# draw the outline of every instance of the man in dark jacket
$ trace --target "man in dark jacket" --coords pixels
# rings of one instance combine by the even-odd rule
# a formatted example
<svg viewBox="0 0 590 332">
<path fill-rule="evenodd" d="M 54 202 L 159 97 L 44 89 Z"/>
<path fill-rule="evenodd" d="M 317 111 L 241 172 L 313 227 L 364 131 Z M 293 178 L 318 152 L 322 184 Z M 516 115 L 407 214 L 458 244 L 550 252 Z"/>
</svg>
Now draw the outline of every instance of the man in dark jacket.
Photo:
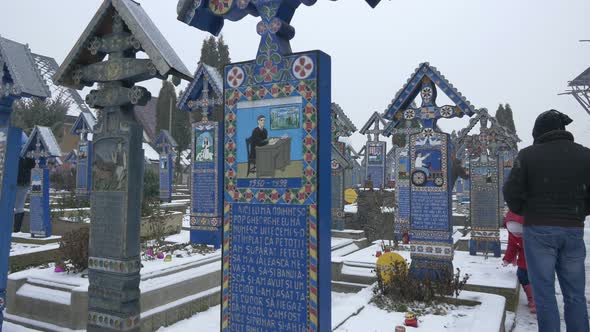
<svg viewBox="0 0 590 332">
<path fill-rule="evenodd" d="M 589 331 L 588 315 L 585 294 L 585 268 L 584 264 L 586 253 L 584 238 L 584 221 L 590 213 L 590 149 L 574 142 L 573 135 L 564 129 L 572 121 L 568 116 L 557 111 L 551 110 L 538 115 L 533 131 L 534 144 L 519 152 L 508 180 L 503 189 L 505 199 L 511 211 L 524 216 L 524 245 L 529 274 L 536 306 L 539 331 L 560 331 L 560 318 L 555 293 L 555 273 L 557 273 L 564 299 L 564 315 L 568 332 L 573 331 L 585 332 Z"/>
</svg>

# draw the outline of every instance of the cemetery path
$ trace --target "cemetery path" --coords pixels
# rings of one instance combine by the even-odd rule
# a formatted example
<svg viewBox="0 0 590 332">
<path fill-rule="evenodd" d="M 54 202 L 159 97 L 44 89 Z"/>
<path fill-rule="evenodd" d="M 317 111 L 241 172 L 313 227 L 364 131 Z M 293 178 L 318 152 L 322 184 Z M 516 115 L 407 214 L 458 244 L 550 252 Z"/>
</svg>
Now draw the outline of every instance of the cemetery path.
<svg viewBox="0 0 590 332">
<path fill-rule="evenodd" d="M 526 297 L 522 288 L 519 299 L 519 305 L 516 317 L 516 320 L 513 326 L 508 326 L 509 322 L 507 322 L 506 330 L 514 332 L 534 332 L 538 331 L 536 319 L 536 316 L 530 313 L 528 309 Z M 565 321 L 563 315 L 563 298 L 559 284 L 556 279 L 556 290 L 557 300 L 560 312 L 561 322 L 561 331 L 566 331 Z M 590 310 L 590 256 L 588 253 L 585 260 L 586 274 L 586 296 L 589 308 Z M 587 250 L 590 250 L 590 217 L 586 219 L 585 226 L 585 234 L 584 239 L 586 244 Z"/>
</svg>

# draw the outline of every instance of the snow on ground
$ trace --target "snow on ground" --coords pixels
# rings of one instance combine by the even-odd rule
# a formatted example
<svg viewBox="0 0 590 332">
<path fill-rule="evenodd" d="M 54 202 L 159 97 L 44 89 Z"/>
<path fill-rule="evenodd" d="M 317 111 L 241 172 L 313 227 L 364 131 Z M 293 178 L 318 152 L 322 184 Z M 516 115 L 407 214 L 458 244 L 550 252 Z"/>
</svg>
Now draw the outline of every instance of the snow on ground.
<svg viewBox="0 0 590 332">
<path fill-rule="evenodd" d="M 5 321 L 2 326 L 2 331 L 9 332 L 35 332 L 39 330 L 36 330 L 24 327 L 25 326 L 18 325 L 8 322 Z"/>
<path fill-rule="evenodd" d="M 448 311 L 447 315 L 427 315 L 418 317 L 418 328 L 407 328 L 407 330 L 436 332 L 440 331 L 451 332 L 469 332 L 477 330 L 479 332 L 497 332 L 500 328 L 500 321 L 499 317 L 502 317 L 505 300 L 502 296 L 464 291 L 458 298 L 474 300 L 482 303 L 476 306 L 458 306 Z M 385 332 L 393 331 L 395 326 L 403 325 L 405 312 L 388 312 L 379 308 L 372 303 L 368 303 L 365 307 L 358 315 L 352 317 L 334 331 L 341 332 L 354 332 L 358 331 Z"/>
<path fill-rule="evenodd" d="M 10 256 L 16 256 L 34 253 L 45 251 L 58 249 L 60 244 L 56 243 L 52 243 L 43 245 L 35 244 L 18 243 L 12 242 L 10 252 Z"/>
<path fill-rule="evenodd" d="M 27 239 L 32 239 L 32 237 L 30 233 L 26 233 L 22 232 L 14 233 L 13 231 L 12 236 L 12 238 Z M 57 235 L 52 235 L 52 236 L 44 238 L 34 238 L 35 241 L 40 241 L 38 242 L 47 241 L 53 241 L 61 239 L 61 236 Z"/>
<path fill-rule="evenodd" d="M 344 212 L 346 213 L 350 213 L 354 214 L 358 213 L 358 204 L 356 203 L 352 203 L 354 204 L 348 204 L 344 206 Z M 383 213 L 392 213 L 396 210 L 392 207 L 381 207 L 382 214 Z"/>
<path fill-rule="evenodd" d="M 172 256 L 172 262 L 166 262 L 162 259 L 148 260 L 142 260 L 141 276 L 142 280 L 140 286 L 143 292 L 149 290 L 157 286 L 156 283 L 163 283 L 172 282 L 175 280 L 168 280 L 166 273 L 173 270 L 179 270 L 184 268 L 188 265 L 197 263 L 200 261 L 210 265 L 199 270 L 199 273 L 208 273 L 210 268 L 220 268 L 218 261 L 220 258 L 221 250 L 217 250 L 207 254 L 193 254 L 190 256 L 176 257 L 176 251 Z M 51 283 L 66 284 L 83 289 L 88 289 L 88 278 L 82 276 L 81 272 L 77 274 L 71 273 L 55 273 L 53 267 L 48 268 L 37 268 L 10 274 L 9 278 L 17 279 L 22 277 L 33 278 L 37 281 Z M 185 276 L 182 272 L 173 275 L 171 278 L 179 278 Z M 194 271 L 186 270 L 192 273 L 194 278 Z"/>
<path fill-rule="evenodd" d="M 339 247 L 353 242 L 354 241 L 350 239 L 333 237 L 331 239 L 331 248 Z"/>
<path fill-rule="evenodd" d="M 352 294 L 332 292 L 332 320 L 333 326 L 340 323 L 362 307 L 370 300 L 372 292 L 372 286 L 364 289 L 359 293 L 350 293 Z M 194 332 L 196 326 L 201 331 L 219 331 L 220 317 L 220 304 L 208 309 L 207 311 L 199 313 L 187 319 L 167 327 L 160 328 L 157 332 Z"/>
<path fill-rule="evenodd" d="M 348 204 L 344 206 L 344 212 L 347 213 L 351 213 L 356 214 L 358 211 L 358 207 L 357 203 L 352 203 L 354 204 Z"/>
<path fill-rule="evenodd" d="M 221 307 L 218 305 L 208 309 L 208 310 L 197 314 L 188 319 L 178 322 L 168 327 L 161 328 L 156 331 L 160 332 L 183 332 L 206 331 L 220 331 L 220 313 Z"/>
<path fill-rule="evenodd" d="M 190 241 L 190 231 L 186 230 L 181 230 L 180 234 L 175 234 L 167 237 L 166 236 L 165 241 L 169 242 L 180 243 L 189 243 Z"/>
<path fill-rule="evenodd" d="M 189 228 L 190 230 L 190 216 L 189 214 L 185 214 L 183 217 L 182 226 L 182 228 Z"/>
</svg>

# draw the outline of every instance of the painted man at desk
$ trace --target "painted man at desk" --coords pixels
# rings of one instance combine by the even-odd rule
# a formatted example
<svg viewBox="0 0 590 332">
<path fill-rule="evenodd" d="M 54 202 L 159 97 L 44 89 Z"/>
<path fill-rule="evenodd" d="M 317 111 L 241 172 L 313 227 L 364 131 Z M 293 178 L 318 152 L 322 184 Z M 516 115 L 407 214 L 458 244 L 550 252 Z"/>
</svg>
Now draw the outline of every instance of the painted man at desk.
<svg viewBox="0 0 590 332">
<path fill-rule="evenodd" d="M 266 118 L 263 114 L 257 117 L 258 126 L 253 129 L 252 134 L 250 138 L 250 152 L 249 157 L 248 155 L 249 160 L 256 160 L 256 147 L 260 146 L 264 146 L 269 143 L 268 136 L 268 132 L 266 128 L 265 129 Z"/>
<path fill-rule="evenodd" d="M 269 139 L 268 135 L 268 131 L 264 128 L 266 123 L 266 118 L 263 114 L 257 117 L 258 126 L 253 129 L 251 137 L 246 140 L 249 148 L 248 157 L 247 177 L 251 174 L 261 177 L 273 177 L 276 169 L 284 169 L 290 162 L 290 140 L 286 134 L 282 139 L 274 137 Z"/>
</svg>

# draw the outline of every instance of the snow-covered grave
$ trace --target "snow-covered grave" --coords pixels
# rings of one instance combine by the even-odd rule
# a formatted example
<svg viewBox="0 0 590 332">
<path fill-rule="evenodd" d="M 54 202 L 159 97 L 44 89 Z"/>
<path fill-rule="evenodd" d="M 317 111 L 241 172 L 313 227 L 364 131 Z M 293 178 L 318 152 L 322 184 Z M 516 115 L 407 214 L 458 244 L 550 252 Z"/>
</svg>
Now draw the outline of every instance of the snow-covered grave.
<svg viewBox="0 0 590 332">
<path fill-rule="evenodd" d="M 221 254 L 220 250 L 205 254 L 193 254 L 189 256 L 185 251 L 181 250 L 174 253 L 171 263 L 159 259 L 142 261 L 140 290 L 141 290 L 142 323 L 146 328 L 156 324 L 163 326 L 179 320 L 179 312 L 184 312 L 184 318 L 219 303 L 220 258 Z M 85 274 L 54 273 L 54 267 L 30 269 L 9 275 L 7 313 L 5 317 L 8 321 L 33 327 L 42 328 L 42 324 L 50 324 L 59 328 L 82 329 L 86 327 L 88 300 L 88 280 Z M 176 257 L 177 253 L 184 257 Z M 176 320 L 171 318 L 176 314 Z M 191 313 L 191 307 L 195 309 Z"/>
<path fill-rule="evenodd" d="M 418 328 L 407 328 L 412 331 L 447 332 L 466 332 L 470 331 L 487 332 L 501 332 L 502 320 L 504 313 L 505 298 L 497 295 L 465 291 L 459 296 L 460 300 L 478 303 L 474 306 L 451 306 L 446 315 L 439 315 L 429 314 L 418 318 Z M 379 308 L 371 302 L 374 284 L 366 287 L 357 293 L 344 293 L 332 292 L 332 327 L 334 332 L 353 332 L 362 331 L 389 332 L 394 330 L 395 326 L 403 325 L 404 313 L 398 312 L 388 312 Z M 219 315 L 221 310 L 220 306 L 215 306 L 188 319 L 158 330 L 158 332 L 192 332 L 197 325 L 204 331 L 219 331 L 220 323 Z"/>
<path fill-rule="evenodd" d="M 187 255 L 186 250 L 178 250 L 172 254 L 172 262 L 166 262 L 162 260 L 142 260 L 141 279 L 140 288 L 141 292 L 142 326 L 147 330 L 169 325 L 193 315 L 219 303 L 220 295 L 221 265 L 221 250 L 205 254 L 197 254 Z M 84 274 L 54 273 L 54 267 L 48 268 L 35 268 L 9 275 L 7 320 L 14 323 L 44 330 L 59 331 L 65 329 L 85 329 L 88 303 L 88 280 Z M 362 232 L 349 230 L 341 232 L 349 238 L 333 238 L 332 250 L 338 252 L 353 252 L 363 248 L 368 244 Z M 179 234 L 168 236 L 166 242 L 189 243 L 190 232 L 184 229 Z M 358 291 L 359 286 L 342 283 L 334 286 L 344 291 Z M 179 253 L 183 257 L 176 257 Z"/>
<path fill-rule="evenodd" d="M 176 257 L 176 251 L 171 262 L 160 260 L 143 261 L 140 288 L 142 292 L 142 325 L 147 329 L 163 331 L 184 331 L 199 326 L 205 331 L 219 329 L 219 306 L 220 250 L 206 254 Z M 332 244 L 332 320 L 334 331 L 392 331 L 396 325 L 402 325 L 404 312 L 387 312 L 371 302 L 375 279 L 376 252 L 382 250 L 380 241 L 368 243 L 362 231 L 356 230 L 333 231 Z M 465 289 L 457 298 L 477 305 L 451 305 L 444 315 L 425 314 L 419 317 L 419 330 L 428 331 L 499 331 L 506 317 L 506 327 L 515 324 L 515 314 L 504 310 L 512 310 L 510 302 L 516 301 L 518 286 L 514 266 L 502 267 L 500 258 L 477 256 L 470 256 L 468 252 L 455 251 L 454 266 L 470 276 Z M 80 274 L 55 273 L 52 268 L 36 268 L 12 274 L 9 279 L 9 298 L 7 318 L 15 326 L 26 326 L 44 330 L 58 331 L 84 329 L 86 320 L 88 280 Z M 190 231 L 184 230 L 179 234 L 166 237 L 167 242 L 185 243 L 189 241 Z M 461 227 L 455 227 L 453 237 L 455 242 L 469 240 L 469 235 L 463 236 Z M 410 263 L 410 253 L 407 245 L 400 245 L 399 254 Z M 502 230 L 501 239 L 505 246 L 507 234 Z M 504 295 L 489 294 L 493 292 Z"/>
</svg>

